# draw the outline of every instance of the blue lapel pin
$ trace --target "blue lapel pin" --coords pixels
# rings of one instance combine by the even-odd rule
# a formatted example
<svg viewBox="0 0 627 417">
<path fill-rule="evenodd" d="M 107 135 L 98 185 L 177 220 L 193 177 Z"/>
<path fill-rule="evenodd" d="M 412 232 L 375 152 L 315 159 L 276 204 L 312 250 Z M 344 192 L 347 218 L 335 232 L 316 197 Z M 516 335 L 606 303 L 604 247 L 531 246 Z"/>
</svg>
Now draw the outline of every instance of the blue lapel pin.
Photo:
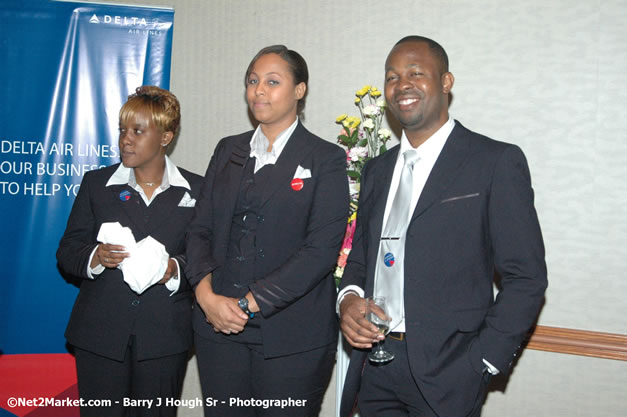
<svg viewBox="0 0 627 417">
<path fill-rule="evenodd" d="M 119 195 L 119 199 L 122 201 L 126 201 L 130 200 L 131 196 L 131 193 L 127 190 L 123 190 Z"/>
</svg>

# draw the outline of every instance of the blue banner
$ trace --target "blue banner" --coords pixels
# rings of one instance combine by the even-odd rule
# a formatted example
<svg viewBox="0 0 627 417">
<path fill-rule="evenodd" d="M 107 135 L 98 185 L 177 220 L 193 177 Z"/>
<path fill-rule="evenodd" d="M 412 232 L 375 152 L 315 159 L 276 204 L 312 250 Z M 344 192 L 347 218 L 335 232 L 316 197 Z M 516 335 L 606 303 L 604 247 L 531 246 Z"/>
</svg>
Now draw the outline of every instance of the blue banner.
<svg viewBox="0 0 627 417">
<path fill-rule="evenodd" d="M 3 0 L 0 15 L 0 134 L 0 257 L 3 267 L 0 301 L 0 373 L 12 355 L 66 353 L 64 331 L 77 291 L 75 284 L 61 276 L 56 265 L 55 253 L 84 172 L 119 162 L 119 151 L 117 142 L 118 112 L 128 95 L 141 85 L 157 85 L 168 89 L 174 13 L 168 9 L 46 1 Z M 5 393 L 0 381 L 0 397 Z"/>
</svg>

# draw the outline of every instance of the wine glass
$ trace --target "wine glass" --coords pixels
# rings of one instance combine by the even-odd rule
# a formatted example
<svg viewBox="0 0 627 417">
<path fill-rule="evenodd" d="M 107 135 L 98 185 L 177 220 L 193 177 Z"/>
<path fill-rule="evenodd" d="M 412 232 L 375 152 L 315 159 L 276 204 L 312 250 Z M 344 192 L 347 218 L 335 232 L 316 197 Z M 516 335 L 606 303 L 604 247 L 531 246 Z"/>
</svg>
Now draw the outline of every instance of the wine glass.
<svg viewBox="0 0 627 417">
<path fill-rule="evenodd" d="M 386 311 L 385 297 L 379 296 L 374 296 L 366 298 L 366 319 L 377 326 L 380 334 L 387 335 L 388 332 L 389 334 L 391 318 Z M 383 344 L 384 340 L 380 340 L 376 348 L 368 356 L 368 358 L 371 362 L 382 363 L 390 361 L 394 358 L 394 354 L 383 349 Z"/>
</svg>

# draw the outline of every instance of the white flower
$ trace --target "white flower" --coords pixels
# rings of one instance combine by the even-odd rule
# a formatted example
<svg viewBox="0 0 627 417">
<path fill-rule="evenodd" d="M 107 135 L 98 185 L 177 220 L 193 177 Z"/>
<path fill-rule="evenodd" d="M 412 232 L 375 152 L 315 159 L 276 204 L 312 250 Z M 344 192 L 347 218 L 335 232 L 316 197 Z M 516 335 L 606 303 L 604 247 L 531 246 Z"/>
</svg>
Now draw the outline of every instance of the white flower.
<svg viewBox="0 0 627 417">
<path fill-rule="evenodd" d="M 383 128 L 378 130 L 378 137 L 381 139 L 387 139 L 391 137 L 391 133 L 390 130 Z"/>
<path fill-rule="evenodd" d="M 360 184 L 353 180 L 352 179 L 349 183 L 349 192 L 351 196 L 354 195 L 358 195 L 360 188 Z"/>
<path fill-rule="evenodd" d="M 348 157 L 349 157 L 351 161 L 357 161 L 361 158 L 364 158 L 368 156 L 368 148 L 366 147 L 362 147 L 356 146 L 349 150 Z"/>
<path fill-rule="evenodd" d="M 377 107 L 381 108 L 385 107 L 386 104 L 384 99 L 382 98 L 380 98 L 376 100 L 376 106 L 379 106 Z"/>
<path fill-rule="evenodd" d="M 335 277 L 340 278 L 342 278 L 344 272 L 344 268 L 338 266 L 336 269 L 335 273 Z"/>
<path fill-rule="evenodd" d="M 369 105 L 365 107 L 364 106 L 363 113 L 366 116 L 374 116 L 378 115 L 379 111 L 379 109 L 377 106 L 373 105 Z"/>
<path fill-rule="evenodd" d="M 363 124 L 363 127 L 370 130 L 374 129 L 375 126 L 373 121 L 371 119 L 367 119 Z"/>
</svg>

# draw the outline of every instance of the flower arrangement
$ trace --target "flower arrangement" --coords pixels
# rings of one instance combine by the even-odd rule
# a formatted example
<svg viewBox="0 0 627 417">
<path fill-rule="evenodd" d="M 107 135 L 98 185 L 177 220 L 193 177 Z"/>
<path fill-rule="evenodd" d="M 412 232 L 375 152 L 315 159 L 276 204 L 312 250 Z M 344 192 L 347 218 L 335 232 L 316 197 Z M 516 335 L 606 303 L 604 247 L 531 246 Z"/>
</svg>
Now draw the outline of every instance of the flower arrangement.
<svg viewBox="0 0 627 417">
<path fill-rule="evenodd" d="M 356 216 L 360 186 L 361 172 L 366 162 L 386 151 L 386 143 L 391 137 L 391 132 L 387 129 L 381 127 L 385 110 L 385 102 L 381 95 L 381 91 L 376 87 L 366 85 L 355 93 L 356 97 L 354 101 L 360 112 L 359 117 L 342 114 L 336 118 L 336 123 L 343 126 L 337 138 L 340 145 L 347 151 L 347 174 L 349 178 L 350 194 L 350 214 L 344 240 L 341 249 L 334 275 L 338 285 L 343 273 L 347 258 L 352 246 L 352 241 L 356 223 Z"/>
</svg>

